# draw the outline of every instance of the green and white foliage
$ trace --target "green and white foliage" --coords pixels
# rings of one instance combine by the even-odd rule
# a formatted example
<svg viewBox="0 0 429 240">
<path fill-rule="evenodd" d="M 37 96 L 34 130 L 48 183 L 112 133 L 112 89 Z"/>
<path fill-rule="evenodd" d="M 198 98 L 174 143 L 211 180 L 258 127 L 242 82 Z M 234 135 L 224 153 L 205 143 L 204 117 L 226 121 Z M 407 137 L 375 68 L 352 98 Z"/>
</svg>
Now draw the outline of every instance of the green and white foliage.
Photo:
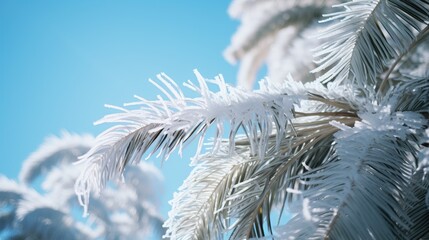
<svg viewBox="0 0 429 240">
<path fill-rule="evenodd" d="M 294 81 L 291 76 L 273 80 L 263 79 L 258 90 L 251 91 L 226 84 L 221 76 L 213 80 L 205 79 L 196 71 L 198 84 L 184 83 L 200 96 L 196 98 L 186 98 L 175 82 L 163 74 L 158 76 L 160 82 L 153 82 L 166 97 L 153 101 L 138 97 L 135 103 L 127 104 L 125 108 L 116 107 L 120 112 L 105 117 L 99 123 L 114 124 L 97 138 L 95 144 L 82 160 L 87 166 L 76 183 L 76 191 L 84 206 L 91 206 L 92 192 L 100 192 L 108 180 L 121 177 L 130 166 L 139 162 L 145 153 L 158 155 L 165 159 L 176 149 L 180 154 L 190 141 L 198 138 L 199 146 L 191 163 L 194 169 L 171 201 L 172 209 L 164 225 L 167 229 L 165 236 L 174 239 L 244 239 L 257 238 L 294 239 L 429 239 L 429 212 L 428 175 L 429 169 L 429 94 L 428 47 L 429 1 L 425 0 L 364 0 L 339 3 L 327 12 L 329 1 L 287 1 L 280 7 L 282 1 L 241 0 L 233 2 L 230 12 L 244 22 L 230 48 L 232 58 L 243 61 L 246 83 L 267 55 L 257 55 L 273 46 L 273 40 L 264 42 L 286 26 L 300 24 L 300 31 L 314 31 L 313 19 L 327 11 L 319 28 L 323 28 L 315 56 L 316 67 L 312 67 L 308 56 L 302 55 L 308 62 L 308 71 L 320 74 L 309 83 L 299 75 Z M 212 141 L 206 141 L 206 134 L 210 126 L 217 131 Z M 320 13 L 300 19 L 299 15 L 316 8 Z M 284 213 L 292 213 L 291 219 L 283 219 Z M 203 143 L 211 143 L 203 154 Z M 218 88 L 215 92 L 208 87 L 210 83 Z M 294 65 L 292 73 L 303 71 Z M 299 56 L 287 56 L 295 61 Z M 258 20 L 250 26 L 252 18 Z"/>
<path fill-rule="evenodd" d="M 88 211 L 89 218 L 80 218 L 81 210 L 74 189 L 75 182 L 84 166 L 76 164 L 78 157 L 88 151 L 94 143 L 94 138 L 89 135 L 80 135 L 64 132 L 60 138 L 54 136 L 47 138 L 40 148 L 29 156 L 24 162 L 19 176 L 20 182 L 15 182 L 4 177 L 0 177 L 0 232 L 2 231 L 11 239 L 133 239 L 162 235 L 164 231 L 162 227 L 163 221 L 158 212 L 159 199 L 160 195 L 159 190 L 162 183 L 162 175 L 152 164 L 144 163 L 128 168 L 125 174 L 124 182 L 111 183 L 102 195 L 91 197 L 93 203 Z"/>
</svg>

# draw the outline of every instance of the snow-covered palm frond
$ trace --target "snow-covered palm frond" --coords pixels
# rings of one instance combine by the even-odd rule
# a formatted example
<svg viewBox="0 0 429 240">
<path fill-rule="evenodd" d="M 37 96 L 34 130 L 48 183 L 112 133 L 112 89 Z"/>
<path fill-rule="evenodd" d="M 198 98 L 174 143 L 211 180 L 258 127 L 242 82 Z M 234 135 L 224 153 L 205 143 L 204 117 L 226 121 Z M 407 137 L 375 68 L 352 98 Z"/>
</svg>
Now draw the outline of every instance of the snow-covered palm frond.
<svg viewBox="0 0 429 240">
<path fill-rule="evenodd" d="M 291 9 L 287 9 L 275 13 L 267 19 L 262 21 L 256 21 L 252 19 L 256 23 L 261 25 L 259 26 L 250 25 L 251 29 L 245 25 L 241 27 L 233 38 L 231 46 L 225 50 L 225 55 L 230 62 L 234 63 L 238 60 L 242 59 L 246 53 L 264 39 L 279 31 L 279 30 L 291 25 L 299 24 L 308 24 L 303 20 L 311 21 L 316 16 L 321 15 L 321 9 L 319 6 L 311 5 L 300 7 L 296 7 Z"/>
<path fill-rule="evenodd" d="M 139 238 L 153 234 L 155 236 L 161 236 L 164 232 L 162 226 L 163 220 L 157 211 L 160 201 L 160 195 L 162 183 L 162 176 L 159 170 L 153 165 L 146 163 L 141 163 L 138 165 L 129 167 L 124 174 L 124 182 L 115 185 L 110 184 L 107 190 L 100 195 L 94 195 L 91 199 L 91 206 L 88 210 L 90 216 L 85 226 L 92 221 L 97 229 L 92 235 L 103 236 L 109 239 L 124 238 L 128 239 Z M 79 204 L 75 194 L 74 187 L 76 180 L 83 169 L 83 165 L 74 165 L 64 164 L 66 165 L 51 169 L 43 183 L 42 187 L 46 192 L 45 196 L 49 199 L 55 199 L 57 204 L 68 209 Z"/>
<path fill-rule="evenodd" d="M 223 134 L 225 123 L 229 124 L 228 138 L 230 142 L 230 153 L 234 150 L 234 138 L 240 128 L 245 132 L 249 140 L 252 154 L 258 154 L 262 159 L 266 149 L 268 137 L 276 130 L 278 134 L 277 139 L 280 143 L 285 128 L 292 115 L 293 104 L 300 98 L 304 97 L 305 92 L 288 95 L 293 89 L 286 84 L 276 86 L 265 81 L 261 81 L 260 89 L 253 92 L 247 91 L 227 85 L 221 77 L 211 80 L 206 80 L 196 71 L 199 87 L 189 82 L 185 85 L 202 96 L 193 99 L 185 98 L 174 82 L 165 75 L 158 76 L 160 80 L 171 93 L 160 87 L 169 100 L 148 101 L 143 99 L 132 105 L 137 105 L 141 108 L 133 110 L 122 109 L 123 113 L 108 115 L 97 123 L 120 123 L 97 136 L 97 143 L 83 158 L 88 165 L 76 183 L 76 190 L 83 203 L 87 205 L 90 190 L 99 190 L 103 188 L 107 180 L 120 175 L 127 164 L 139 162 L 145 152 L 153 153 L 159 150 L 163 158 L 167 158 L 174 149 L 178 148 L 180 153 L 184 145 L 191 140 L 199 136 L 199 153 L 206 133 L 210 126 L 215 125 L 217 130 L 214 141 L 213 152 L 219 149 Z M 219 88 L 219 92 L 210 92 L 206 82 L 212 82 Z"/>
<path fill-rule="evenodd" d="M 404 234 L 407 239 L 427 239 L 429 236 L 429 231 L 427 227 L 429 223 L 429 210 L 428 206 L 426 202 L 426 196 L 428 191 L 429 185 L 428 177 L 424 177 L 424 171 L 420 169 L 413 176 L 409 185 L 409 191 L 406 195 L 405 204 L 406 215 L 410 217 L 410 228 Z M 429 151 L 426 155 L 429 156 Z"/>
<path fill-rule="evenodd" d="M 220 210 L 223 206 L 227 197 L 232 190 L 232 186 L 242 180 L 246 175 L 250 175 L 254 169 L 256 159 L 249 160 L 249 151 L 245 157 L 239 154 L 230 155 L 229 148 L 223 148 L 215 155 L 208 154 L 201 156 L 198 163 L 188 178 L 174 195 L 174 199 L 171 201 L 172 209 L 169 213 L 169 218 L 164 225 L 167 229 L 166 236 L 172 239 L 221 239 L 228 225 L 228 217 Z"/>
<path fill-rule="evenodd" d="M 124 177 L 124 182 L 120 182 L 114 185 L 110 184 L 108 188 L 99 195 L 92 196 L 91 203 L 95 201 L 95 205 L 91 204 L 89 210 L 90 216 L 97 218 L 102 221 L 107 223 L 106 229 L 111 236 L 124 237 L 131 239 L 138 238 L 152 234 L 155 236 L 162 236 L 165 231 L 162 227 L 163 219 L 158 212 L 159 198 L 159 194 L 161 191 L 161 187 L 162 176 L 157 168 L 150 164 L 146 163 L 140 163 L 135 166 L 131 166 L 125 170 Z M 111 229 L 116 231 L 109 232 Z"/>
<path fill-rule="evenodd" d="M 354 127 L 349 127 L 335 122 L 331 123 L 342 130 L 335 134 L 335 151 L 328 163 L 318 168 L 313 169 L 300 177 L 308 188 L 302 192 L 303 203 L 301 211 L 292 220 L 279 230 L 279 238 L 284 239 L 328 239 L 356 238 L 363 239 L 394 239 L 403 235 L 411 227 L 411 221 L 404 208 L 406 198 L 405 193 L 414 171 L 413 165 L 418 148 L 416 142 L 410 141 L 409 135 L 414 135 L 416 130 L 421 130 L 427 122 L 421 115 L 412 113 L 391 113 L 387 108 L 359 114 L 362 120 L 355 123 Z"/>
<path fill-rule="evenodd" d="M 378 88 L 378 77 L 391 63 L 395 64 L 395 59 L 400 58 L 409 51 L 414 42 L 425 36 L 428 30 L 426 26 L 429 22 L 429 2 L 425 0 L 412 0 L 408 1 L 396 0 L 367 0 L 363 1 L 352 1 L 335 6 L 344 10 L 326 15 L 328 21 L 339 20 L 322 32 L 321 37 L 327 39 L 326 43 L 321 45 L 316 55 L 319 66 L 312 72 L 325 71 L 317 80 L 325 83 L 331 81 L 353 83 L 361 90 Z"/>
<path fill-rule="evenodd" d="M 231 63 L 241 62 L 238 75 L 238 84 L 251 90 L 257 73 L 264 62 L 267 62 L 268 68 L 268 75 L 271 81 L 281 82 L 286 79 L 288 74 L 292 73 L 295 80 L 302 81 L 310 81 L 308 72 L 311 70 L 312 64 L 311 49 L 317 46 L 318 39 L 314 37 L 309 37 L 308 34 L 300 35 L 307 28 L 311 29 L 314 36 L 315 29 L 312 24 L 318 19 L 328 6 L 339 1 L 316 1 L 312 0 L 308 1 L 248 1 L 236 0 L 231 3 L 229 10 L 230 16 L 241 20 L 241 25 L 233 37 L 230 44 L 224 53 L 225 58 Z M 298 65 L 302 67 L 305 65 L 304 73 L 292 67 Z M 300 64 L 296 63 L 298 57 Z M 284 66 L 286 70 L 279 67 Z"/>
<path fill-rule="evenodd" d="M 78 159 L 77 157 L 87 152 L 94 143 L 94 138 L 89 135 L 81 135 L 69 133 L 65 131 L 63 131 L 60 137 L 52 136 L 47 138 L 37 151 L 34 152 L 25 160 L 20 172 L 19 177 L 20 181 L 24 183 L 29 184 L 35 179 L 43 174 L 48 172 L 52 167 L 67 163 L 70 164 Z"/>
<path fill-rule="evenodd" d="M 147 163 L 142 163 L 126 170 L 124 178 L 125 183 L 109 184 L 109 191 L 104 194 L 91 197 L 92 204 L 89 210 L 91 216 L 87 219 L 76 219 L 76 207 L 80 205 L 74 190 L 75 182 L 85 166 L 72 163 L 78 161 L 78 156 L 88 151 L 95 141 L 91 135 L 78 135 L 65 132 L 59 137 L 49 137 L 26 161 L 20 175 L 22 184 L 0 176 L 0 230 L 4 229 L 11 238 L 23 238 L 34 237 L 38 239 L 58 239 L 60 235 L 67 235 L 66 239 L 93 239 L 103 237 L 107 239 L 136 239 L 151 236 L 161 236 L 165 231 L 162 227 L 163 220 L 158 211 L 162 175 L 156 167 Z M 27 186 L 43 174 L 44 176 L 41 186 L 44 193 L 40 194 Z"/>
<path fill-rule="evenodd" d="M 420 77 L 406 76 L 398 80 L 399 81 L 398 85 L 391 89 L 391 91 L 387 95 L 390 97 L 386 98 L 390 103 L 395 110 L 396 111 L 411 111 L 423 114 L 424 115 L 429 116 L 429 77 Z"/>
<path fill-rule="evenodd" d="M 252 174 L 243 178 L 240 183 L 233 186 L 233 192 L 224 205 L 228 213 L 228 217 L 235 220 L 230 226 L 233 226 L 232 239 L 242 239 L 252 237 L 262 237 L 270 234 L 271 230 L 272 220 L 271 213 L 280 207 L 280 215 L 288 202 L 292 202 L 298 197 L 297 193 L 306 188 L 295 176 L 300 175 L 312 168 L 316 168 L 326 163 L 332 153 L 333 134 L 339 130 L 329 124 L 332 121 L 339 121 L 351 127 L 358 118 L 355 112 L 339 108 L 344 106 L 348 109 L 353 107 L 344 103 L 338 102 L 334 106 L 335 111 L 317 116 L 320 112 L 306 113 L 296 112 L 295 117 L 292 121 L 293 128 L 289 129 L 286 140 L 282 143 L 280 152 L 275 154 L 268 154 L 264 160 L 259 162 Z M 329 100 L 324 98 L 326 106 L 319 105 L 318 108 L 333 109 L 333 105 L 328 105 Z M 264 230 L 264 224 L 268 226 Z M 331 104 L 336 103 L 333 100 Z"/>
<path fill-rule="evenodd" d="M 270 212 L 278 205 L 283 205 L 286 200 L 294 197 L 293 193 L 297 191 L 300 187 L 297 181 L 287 178 L 304 172 L 309 167 L 317 167 L 323 163 L 322 155 L 328 155 L 330 151 L 333 135 L 338 129 L 330 125 L 330 121 L 336 120 L 348 125 L 353 124 L 357 116 L 353 110 L 354 106 L 345 101 L 332 100 L 327 97 L 336 95 L 335 91 L 330 91 L 317 84 L 306 84 L 294 83 L 307 89 L 308 100 L 301 102 L 301 110 L 305 109 L 307 105 L 332 110 L 331 114 L 322 114 L 318 116 L 321 112 L 312 112 L 307 114 L 296 111 L 291 125 L 285 128 L 285 134 L 289 136 L 279 143 L 274 135 L 269 137 L 267 151 L 264 158 L 258 155 L 251 155 L 250 142 L 246 139 L 238 140 L 234 155 L 230 155 L 227 144 L 214 154 L 207 154 L 199 158 L 194 170 L 175 195 L 172 202 L 173 208 L 165 225 L 168 229 L 167 235 L 173 239 L 219 239 L 227 232 L 231 230 L 231 239 L 240 239 L 263 236 L 263 230 L 259 226 L 262 222 L 262 218 L 270 220 Z M 319 120 L 307 123 L 307 120 L 315 118 Z M 287 189 L 292 189 L 292 191 L 283 191 Z"/>
<path fill-rule="evenodd" d="M 88 239 L 89 237 L 81 231 L 83 231 L 90 234 L 90 230 L 85 228 L 85 226 L 77 223 L 70 216 L 60 210 L 58 205 L 37 193 L 36 191 L 21 184 L 15 182 L 4 177 L 0 177 L 0 211 L 1 215 L 0 220 L 1 230 L 10 231 L 11 238 L 18 237 L 26 238 L 27 237 L 33 237 L 36 239 L 57 239 L 60 235 L 65 234 L 72 239 Z"/>
<path fill-rule="evenodd" d="M 406 233 L 406 237 L 409 239 L 425 239 L 429 237 L 429 230 L 427 227 L 429 223 L 429 191 L 428 193 L 429 185 L 428 170 L 429 164 L 429 129 L 427 129 L 423 135 L 419 145 L 424 146 L 420 151 L 418 158 L 417 168 L 410 182 L 406 196 L 405 210 L 407 211 L 407 216 L 410 216 L 411 225 L 410 229 Z"/>
</svg>

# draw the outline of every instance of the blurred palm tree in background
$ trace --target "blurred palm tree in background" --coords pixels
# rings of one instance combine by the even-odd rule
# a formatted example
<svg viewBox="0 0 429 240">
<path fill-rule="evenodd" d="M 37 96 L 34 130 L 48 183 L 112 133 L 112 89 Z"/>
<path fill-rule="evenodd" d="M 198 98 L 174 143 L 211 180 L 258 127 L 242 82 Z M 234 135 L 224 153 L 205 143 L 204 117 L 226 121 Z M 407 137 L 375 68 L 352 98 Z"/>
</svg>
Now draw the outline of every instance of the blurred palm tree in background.
<svg viewBox="0 0 429 240">
<path fill-rule="evenodd" d="M 162 184 L 162 175 L 153 165 L 142 163 L 127 169 L 124 175 L 124 182 L 112 183 L 99 195 L 94 195 L 91 200 L 92 204 L 88 210 L 89 218 L 81 218 L 82 212 L 74 191 L 74 184 L 82 169 L 82 165 L 76 164 L 78 157 L 88 151 L 96 140 L 91 135 L 80 135 L 64 132 L 61 137 L 49 137 L 38 150 L 31 154 L 24 162 L 17 182 L 0 176 L 0 232 L 3 232 L 2 236 L 12 239 L 133 239 L 155 237 L 163 234 L 162 221 L 158 209 L 160 202 L 160 194 L 159 189 Z"/>
</svg>

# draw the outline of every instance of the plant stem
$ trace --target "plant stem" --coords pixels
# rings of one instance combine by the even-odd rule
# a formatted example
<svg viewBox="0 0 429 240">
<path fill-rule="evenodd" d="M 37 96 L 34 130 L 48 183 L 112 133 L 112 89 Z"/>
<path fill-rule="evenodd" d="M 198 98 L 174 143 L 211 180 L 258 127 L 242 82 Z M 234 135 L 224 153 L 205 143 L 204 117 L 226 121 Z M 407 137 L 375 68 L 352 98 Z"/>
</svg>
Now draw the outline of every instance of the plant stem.
<svg viewBox="0 0 429 240">
<path fill-rule="evenodd" d="M 391 65 L 386 74 L 380 85 L 379 90 L 378 88 L 378 93 L 381 93 L 385 88 L 389 80 L 389 77 L 390 75 L 403 57 L 419 44 L 421 40 L 423 40 L 428 34 L 429 36 L 429 25 L 428 25 L 420 32 L 419 33 L 414 40 L 410 45 L 406 51 L 402 52 L 396 59 L 394 63 Z"/>
</svg>

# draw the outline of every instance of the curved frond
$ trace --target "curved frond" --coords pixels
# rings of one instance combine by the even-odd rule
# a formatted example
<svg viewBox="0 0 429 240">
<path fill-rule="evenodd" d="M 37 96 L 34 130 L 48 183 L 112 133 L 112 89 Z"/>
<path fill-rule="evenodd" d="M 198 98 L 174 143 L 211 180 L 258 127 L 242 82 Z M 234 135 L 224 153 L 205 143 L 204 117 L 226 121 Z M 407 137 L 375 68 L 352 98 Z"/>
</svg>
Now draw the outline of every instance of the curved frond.
<svg viewBox="0 0 429 240">
<path fill-rule="evenodd" d="M 245 89 L 249 90 L 253 89 L 253 85 L 257 74 L 264 62 L 269 52 L 268 46 L 272 45 L 273 39 L 272 37 L 266 37 L 265 39 L 260 41 L 257 45 L 246 53 L 240 60 L 241 61 L 237 76 L 237 85 Z"/>
<path fill-rule="evenodd" d="M 167 100 L 149 101 L 143 99 L 133 105 L 139 105 L 139 109 L 131 110 L 121 109 L 125 112 L 107 116 L 98 123 L 120 123 L 97 136 L 96 144 L 88 153 L 83 156 L 83 161 L 88 163 L 87 167 L 76 182 L 76 191 L 85 206 L 88 201 L 90 189 L 99 190 L 104 187 L 106 181 L 121 175 L 127 163 L 138 163 L 145 152 L 153 153 L 159 150 L 165 160 L 175 148 L 179 148 L 179 154 L 185 144 L 195 138 L 199 136 L 199 153 L 206 133 L 210 126 L 215 125 L 217 130 L 212 151 L 216 152 L 219 148 L 223 136 L 224 124 L 229 124 L 230 130 L 228 134 L 231 153 L 234 148 L 234 138 L 240 128 L 244 130 L 249 140 L 252 154 L 256 154 L 262 158 L 266 150 L 267 140 L 273 130 L 277 131 L 279 142 L 292 113 L 293 104 L 299 99 L 305 97 L 303 87 L 291 81 L 280 86 L 275 86 L 262 80 L 260 89 L 253 92 L 249 92 L 227 85 L 221 77 L 211 80 L 205 80 L 196 72 L 199 83 L 199 87 L 189 82 L 187 86 L 202 96 L 194 99 L 185 98 L 174 82 L 165 75 L 160 75 L 159 79 L 171 93 L 160 87 L 169 99 Z M 220 91 L 216 93 L 209 90 L 206 82 L 211 82 L 218 86 Z M 292 95 L 286 95 L 295 89 L 299 89 Z M 292 83 L 296 85 L 292 87 Z"/>
<path fill-rule="evenodd" d="M 308 5 L 304 6 L 296 6 L 292 8 L 287 8 L 282 11 L 278 11 L 276 7 L 272 9 L 277 11 L 271 15 L 269 14 L 261 14 L 265 19 L 261 21 L 256 21 L 251 18 L 252 24 L 244 22 L 242 26 L 233 37 L 231 45 L 226 49 L 224 54 L 227 60 L 234 64 L 238 60 L 242 59 L 245 54 L 260 42 L 269 36 L 278 32 L 279 30 L 291 25 L 300 24 L 306 25 L 316 17 L 321 15 L 321 7 L 317 5 Z"/>
<path fill-rule="evenodd" d="M 276 208 L 280 208 L 280 218 L 288 204 L 300 197 L 300 192 L 307 187 L 296 177 L 327 162 L 332 154 L 333 134 L 339 130 L 328 123 L 335 120 L 351 126 L 358 119 L 353 110 L 342 116 L 344 110 L 352 106 L 342 103 L 333 101 L 328 104 L 329 100 L 320 96 L 315 102 L 324 100 L 325 107 L 320 109 L 336 109 L 329 114 L 317 116 L 317 112 L 308 116 L 300 112 L 296 112 L 296 117 L 292 121 L 292 126 L 289 130 L 287 137 L 282 143 L 279 152 L 274 153 L 267 153 L 267 157 L 256 166 L 253 173 L 245 177 L 233 187 L 232 193 L 224 204 L 228 216 L 232 221 L 231 225 L 234 230 L 231 235 L 231 239 L 245 239 L 255 237 L 262 237 L 270 235 L 273 220 L 271 214 Z M 309 105 L 316 106 L 314 102 Z"/>
<path fill-rule="evenodd" d="M 321 16 L 322 11 L 326 8 L 326 1 L 244 1 L 236 0 L 231 3 L 229 10 L 230 15 L 241 20 L 241 24 L 239 28 L 232 38 L 231 43 L 224 52 L 225 57 L 231 64 L 241 60 L 238 76 L 238 84 L 248 89 L 252 88 L 256 75 L 264 62 L 274 57 L 281 58 L 300 58 L 307 63 L 311 63 L 312 57 L 305 59 L 305 56 L 299 56 L 303 52 L 310 52 L 310 48 L 302 48 L 298 55 L 291 56 L 290 51 L 279 49 L 279 46 L 291 45 L 295 39 L 301 39 L 302 42 L 312 42 L 310 39 L 302 38 L 298 35 L 291 35 L 287 37 L 281 37 L 283 30 L 291 28 L 300 31 Z M 278 74 L 269 71 L 269 77 L 278 80 Z M 285 80 L 288 73 L 281 75 L 281 81 Z M 270 70 L 273 66 L 271 60 L 268 66 Z M 294 78 L 300 81 L 301 79 L 294 75 Z"/>
<path fill-rule="evenodd" d="M 79 156 L 87 152 L 94 143 L 94 138 L 89 135 L 84 135 L 72 134 L 64 131 L 60 137 L 52 136 L 46 139 L 42 145 L 25 160 L 21 169 L 19 176 L 20 181 L 24 183 L 29 184 L 39 176 L 49 171 L 53 167 L 62 164 L 75 162 Z"/>
<path fill-rule="evenodd" d="M 301 177 L 307 187 L 302 193 L 303 202 L 301 211 L 284 227 L 278 230 L 280 238 L 297 239 L 324 239 L 328 238 L 337 239 L 394 239 L 402 235 L 410 228 L 411 222 L 403 206 L 406 198 L 404 194 L 412 177 L 414 157 L 418 151 L 417 144 L 407 137 L 423 129 L 426 122 L 421 115 L 409 113 L 390 113 L 387 108 L 359 114 L 362 119 L 351 128 L 335 122 L 331 123 L 342 130 L 335 134 L 335 152 L 330 162 L 303 175 Z"/>
<path fill-rule="evenodd" d="M 388 93 L 386 98 L 387 100 L 395 111 L 411 111 L 423 114 L 429 115 L 429 76 L 421 77 L 405 76 L 399 79 L 399 83 Z"/>
<path fill-rule="evenodd" d="M 346 102 L 331 100 L 325 95 L 335 95 L 334 91 L 330 92 L 316 84 L 308 84 L 304 87 L 313 94 L 308 94 L 308 103 L 302 101 L 300 109 L 304 109 L 306 105 L 314 107 L 318 103 L 333 111 L 328 115 L 317 116 L 318 112 L 307 115 L 301 112 L 295 111 L 295 116 L 292 120 L 292 124 L 285 129 L 287 137 L 282 140 L 279 145 L 275 135 L 270 136 L 268 140 L 268 148 L 264 158 L 257 155 L 253 157 L 250 150 L 250 142 L 246 139 L 237 140 L 236 154 L 230 156 L 226 147 L 222 148 L 223 154 L 218 152 L 214 155 L 205 155 L 199 159 L 193 171 L 173 200 L 173 208 L 165 225 L 168 229 L 167 234 L 173 239 L 201 239 L 212 238 L 217 239 L 231 231 L 230 239 L 242 239 L 264 236 L 263 225 L 263 219 L 270 219 L 270 212 L 277 207 L 284 208 L 285 201 L 289 201 L 295 196 L 293 192 L 300 191 L 301 185 L 296 181 L 288 179 L 305 171 L 309 167 L 314 168 L 323 163 L 323 156 L 329 156 L 334 134 L 338 129 L 328 124 L 334 119 L 348 124 L 353 124 L 357 117 L 353 111 L 353 107 Z M 284 191 L 292 188 L 292 192 Z M 271 229 L 270 222 L 267 227 Z"/>
<path fill-rule="evenodd" d="M 315 49 L 321 42 L 321 40 L 314 36 L 315 32 L 319 32 L 321 25 L 316 22 L 311 22 L 306 24 L 302 24 L 285 28 L 279 31 L 275 37 L 269 49 L 269 53 L 266 59 L 267 70 L 270 81 L 277 82 L 282 82 L 289 74 L 292 75 L 295 80 L 303 82 L 309 82 L 315 79 L 316 75 L 309 72 L 317 66 L 313 61 L 313 53 L 311 50 Z M 241 71 L 242 66 L 240 66 Z"/>
<path fill-rule="evenodd" d="M 174 195 L 174 199 L 171 201 L 172 209 L 169 213 L 169 218 L 164 225 L 167 229 L 166 236 L 172 239 L 221 239 L 226 229 L 228 218 L 220 209 L 222 208 L 226 199 L 232 190 L 232 186 L 246 176 L 251 174 L 255 160 L 245 159 L 250 155 L 244 156 L 237 154 L 231 156 L 228 152 L 228 148 L 225 148 L 223 153 L 219 152 L 215 155 L 207 154 L 201 157 L 198 163 L 184 183 Z"/>
<path fill-rule="evenodd" d="M 321 45 L 316 55 L 319 66 L 312 72 L 327 71 L 316 80 L 325 83 L 330 81 L 345 82 L 354 82 L 362 91 L 366 88 L 375 88 L 377 84 L 377 78 L 383 71 L 385 66 L 396 57 L 406 52 L 415 39 L 418 32 L 422 31 L 423 27 L 429 23 L 429 6 L 426 0 L 411 0 L 407 1 L 397 0 L 364 0 L 360 1 L 352 1 L 335 6 L 345 9 L 328 15 L 327 21 L 339 20 L 322 32 L 321 37 L 327 39 L 326 43 Z"/>
<path fill-rule="evenodd" d="M 429 209 L 426 203 L 426 197 L 429 187 L 429 178 L 425 175 L 424 171 L 420 169 L 413 176 L 409 185 L 408 190 L 406 194 L 405 205 L 406 214 L 410 217 L 410 228 L 406 231 L 405 235 L 407 239 L 427 239 L 429 236 L 429 230 L 427 227 L 429 223 Z M 429 161 L 429 151 L 426 152 L 428 157 L 427 161 Z"/>
</svg>

